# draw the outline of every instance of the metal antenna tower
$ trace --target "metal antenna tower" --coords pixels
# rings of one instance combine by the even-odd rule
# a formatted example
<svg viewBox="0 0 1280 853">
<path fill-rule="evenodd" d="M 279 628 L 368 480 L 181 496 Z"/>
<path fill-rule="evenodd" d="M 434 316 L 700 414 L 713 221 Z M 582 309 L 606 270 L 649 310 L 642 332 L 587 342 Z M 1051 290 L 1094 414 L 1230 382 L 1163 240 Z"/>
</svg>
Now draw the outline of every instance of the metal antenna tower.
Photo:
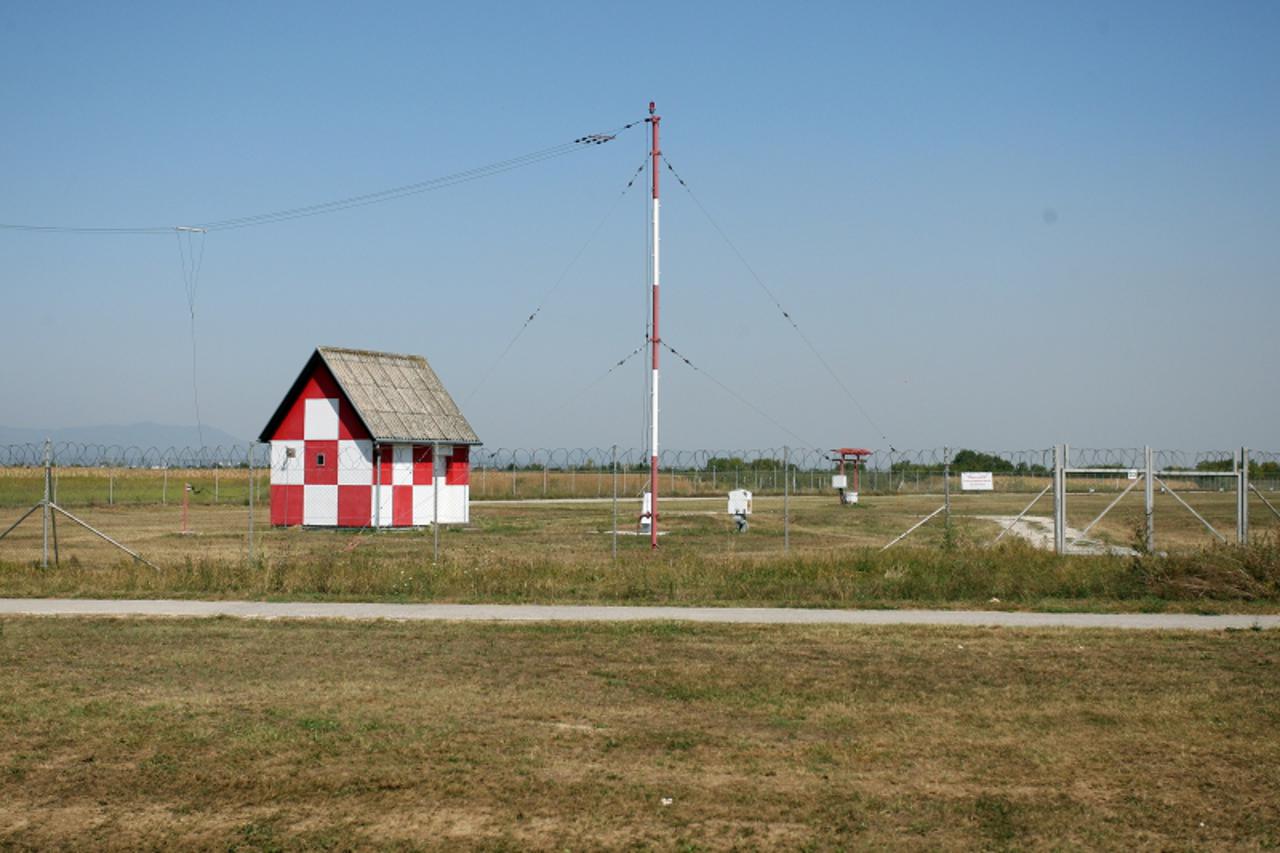
<svg viewBox="0 0 1280 853">
<path fill-rule="evenodd" d="M 83 521 L 57 504 L 53 493 L 52 462 L 52 447 L 50 439 L 46 439 L 44 447 L 44 491 L 42 499 L 33 506 L 0 535 L 1 540 L 19 526 L 23 521 L 37 510 L 42 510 L 42 549 L 41 568 L 48 569 L 50 545 L 52 541 L 55 567 L 59 563 L 56 521 L 56 513 L 60 513 L 72 521 L 135 559 L 158 571 L 158 567 L 127 547 Z"/>
<path fill-rule="evenodd" d="M 661 340 L 659 332 L 660 246 L 659 233 L 660 202 L 659 197 L 659 162 L 661 155 L 659 140 L 659 128 L 661 117 L 655 114 L 655 101 L 649 103 L 649 118 L 645 120 L 651 125 L 652 133 L 651 151 L 652 209 L 652 298 L 651 349 L 652 353 L 650 449 L 651 453 L 650 490 L 651 497 L 650 512 L 650 537 L 651 549 L 658 549 L 659 435 L 659 356 Z"/>
</svg>

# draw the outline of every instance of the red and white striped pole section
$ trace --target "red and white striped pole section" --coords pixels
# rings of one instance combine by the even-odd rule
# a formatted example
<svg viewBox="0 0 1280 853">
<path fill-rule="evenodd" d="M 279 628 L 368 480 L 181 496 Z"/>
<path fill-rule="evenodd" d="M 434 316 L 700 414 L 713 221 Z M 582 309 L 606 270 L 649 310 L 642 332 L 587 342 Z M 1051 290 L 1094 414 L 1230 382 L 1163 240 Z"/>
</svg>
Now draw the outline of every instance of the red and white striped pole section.
<svg viewBox="0 0 1280 853">
<path fill-rule="evenodd" d="M 660 251 L 659 228 L 660 205 L 659 194 L 659 162 L 661 154 L 659 143 L 659 132 L 660 116 L 655 115 L 655 102 L 650 102 L 649 107 L 652 141 L 651 145 L 652 213 L 652 324 L 651 340 L 652 360 L 651 393 L 651 497 L 650 516 L 651 549 L 658 548 L 659 434 L 659 355 L 661 341 L 659 330 Z"/>
</svg>

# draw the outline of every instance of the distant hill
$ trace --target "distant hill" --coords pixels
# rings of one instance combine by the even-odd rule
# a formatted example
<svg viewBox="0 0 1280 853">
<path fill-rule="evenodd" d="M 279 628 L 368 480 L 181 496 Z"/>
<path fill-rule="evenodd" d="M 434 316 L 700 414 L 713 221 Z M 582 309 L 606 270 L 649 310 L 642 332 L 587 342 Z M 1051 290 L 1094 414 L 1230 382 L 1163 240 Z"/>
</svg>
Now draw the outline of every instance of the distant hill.
<svg viewBox="0 0 1280 853">
<path fill-rule="evenodd" d="M 198 448 L 200 444 L 199 430 L 195 426 L 159 424 L 148 422 L 126 425 L 105 425 L 57 428 L 20 428 L 0 425 L 0 445 L 13 444 L 42 443 L 47 437 L 56 443 L 70 443 L 147 448 Z M 205 426 L 203 430 L 205 447 L 247 445 L 247 439 L 239 438 L 215 427 Z"/>
</svg>

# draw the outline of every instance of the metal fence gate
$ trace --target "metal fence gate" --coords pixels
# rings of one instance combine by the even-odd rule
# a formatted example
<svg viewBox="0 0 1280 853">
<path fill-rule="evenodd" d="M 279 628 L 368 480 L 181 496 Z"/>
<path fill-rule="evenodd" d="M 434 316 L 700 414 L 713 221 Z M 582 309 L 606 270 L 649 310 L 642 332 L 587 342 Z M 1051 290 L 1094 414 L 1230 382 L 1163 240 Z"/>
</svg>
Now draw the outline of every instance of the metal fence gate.
<svg viewBox="0 0 1280 853">
<path fill-rule="evenodd" d="M 1229 539 L 1181 496 L 1168 480 L 1175 477 L 1226 481 L 1236 494 L 1235 543 L 1247 544 L 1249 537 L 1249 515 L 1248 498 L 1251 490 L 1279 518 L 1280 512 L 1249 480 L 1249 449 L 1242 447 L 1233 453 L 1230 471 L 1195 470 L 1157 465 L 1157 452 L 1148 446 L 1143 448 L 1142 467 L 1072 466 L 1070 445 L 1062 444 L 1054 447 L 1054 474 L 1053 478 L 1055 551 L 1059 554 L 1066 554 L 1070 545 L 1083 539 L 1126 496 L 1139 485 L 1143 485 L 1145 545 L 1147 552 L 1154 552 L 1156 546 L 1155 501 L 1157 486 L 1193 516 L 1220 542 L 1227 543 Z M 1067 482 L 1071 475 L 1102 475 L 1125 476 L 1131 482 L 1082 531 L 1076 539 L 1068 542 L 1066 517 L 1068 500 Z"/>
</svg>

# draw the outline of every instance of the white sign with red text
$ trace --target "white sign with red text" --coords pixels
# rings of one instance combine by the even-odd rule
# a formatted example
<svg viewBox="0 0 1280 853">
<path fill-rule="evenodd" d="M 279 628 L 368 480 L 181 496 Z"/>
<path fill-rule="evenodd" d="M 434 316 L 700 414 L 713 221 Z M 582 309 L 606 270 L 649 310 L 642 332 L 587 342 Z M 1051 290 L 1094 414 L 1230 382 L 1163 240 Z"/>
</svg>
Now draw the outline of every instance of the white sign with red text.
<svg viewBox="0 0 1280 853">
<path fill-rule="evenodd" d="M 993 491 L 993 476 L 991 472 L 961 472 L 961 489 L 964 491 Z"/>
</svg>

